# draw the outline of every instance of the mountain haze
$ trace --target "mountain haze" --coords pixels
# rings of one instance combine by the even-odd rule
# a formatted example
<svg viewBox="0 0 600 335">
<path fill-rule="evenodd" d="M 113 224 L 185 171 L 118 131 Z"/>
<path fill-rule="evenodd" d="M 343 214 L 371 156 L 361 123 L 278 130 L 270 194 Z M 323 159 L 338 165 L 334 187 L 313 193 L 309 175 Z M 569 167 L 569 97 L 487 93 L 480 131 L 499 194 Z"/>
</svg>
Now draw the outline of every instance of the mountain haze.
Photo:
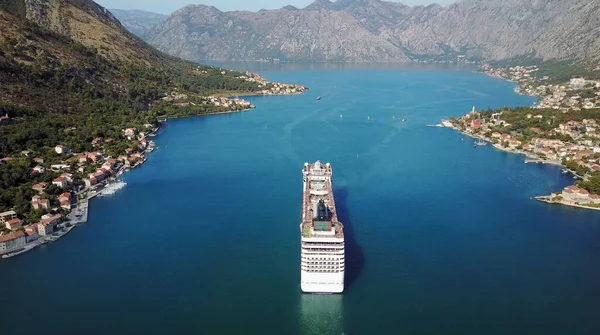
<svg viewBox="0 0 600 335">
<path fill-rule="evenodd" d="M 167 15 L 138 10 L 130 10 L 110 9 L 110 11 L 123 25 L 127 29 L 138 36 L 144 38 L 150 29 L 164 20 L 168 17 Z"/>
<path fill-rule="evenodd" d="M 600 61 L 600 2 L 589 0 L 463 0 L 448 6 L 435 5 L 410 7 L 400 3 L 375 0 L 318 0 L 302 9 L 288 6 L 275 10 L 221 12 L 215 7 L 199 5 L 185 7 L 175 12 L 148 32 L 146 39 L 159 49 L 173 55 L 192 60 L 208 59 L 219 60 L 254 60 L 268 58 L 301 61 L 367 61 L 454 60 L 459 56 L 474 60 L 499 60 L 521 57 L 533 57 L 543 59 L 568 59 L 584 65 L 594 65 Z"/>
</svg>

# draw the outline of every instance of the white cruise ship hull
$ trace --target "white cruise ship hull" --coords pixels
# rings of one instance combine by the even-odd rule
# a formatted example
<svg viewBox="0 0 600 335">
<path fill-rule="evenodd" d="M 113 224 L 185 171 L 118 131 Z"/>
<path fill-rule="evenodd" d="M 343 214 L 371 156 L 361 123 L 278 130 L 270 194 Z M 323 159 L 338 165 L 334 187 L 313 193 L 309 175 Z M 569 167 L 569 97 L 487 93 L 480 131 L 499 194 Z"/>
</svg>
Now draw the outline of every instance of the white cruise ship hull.
<svg viewBox="0 0 600 335">
<path fill-rule="evenodd" d="M 332 170 L 329 163 L 323 165 L 318 161 L 313 164 L 305 163 L 303 171 L 304 180 L 303 187 L 303 200 L 302 221 L 300 225 L 301 243 L 301 290 L 306 293 L 342 293 L 344 289 L 345 257 L 345 248 L 342 222 L 338 222 L 331 180 Z"/>
<path fill-rule="evenodd" d="M 301 271 L 301 290 L 305 293 L 342 293 L 344 290 L 344 273 L 309 273 L 305 271 Z"/>
</svg>

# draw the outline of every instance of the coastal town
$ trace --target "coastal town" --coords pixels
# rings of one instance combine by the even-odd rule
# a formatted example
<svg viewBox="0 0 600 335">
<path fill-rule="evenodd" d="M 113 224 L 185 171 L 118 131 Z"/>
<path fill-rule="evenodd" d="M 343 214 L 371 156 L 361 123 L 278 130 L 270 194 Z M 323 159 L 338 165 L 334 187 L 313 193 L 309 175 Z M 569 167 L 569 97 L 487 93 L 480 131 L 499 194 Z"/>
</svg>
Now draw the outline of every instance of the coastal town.
<svg viewBox="0 0 600 335">
<path fill-rule="evenodd" d="M 578 180 L 575 184 L 548 196 L 535 197 L 539 201 L 600 210 L 600 188 L 596 187 L 596 182 L 600 180 L 600 130 L 599 126 L 600 110 L 595 106 L 600 106 L 600 82 L 581 78 L 575 78 L 564 84 L 546 84 L 550 79 L 545 77 L 539 78 L 534 75 L 538 67 L 515 67 L 496 69 L 484 66 L 484 72 L 491 76 L 513 81 L 519 83 L 515 90 L 521 93 L 538 97 L 540 102 L 531 107 L 524 107 L 509 109 L 476 111 L 475 107 L 464 116 L 442 121 L 443 125 L 457 130 L 466 135 L 478 139 L 474 147 L 490 143 L 499 150 L 524 155 L 527 162 L 552 164 L 562 166 L 565 173 L 570 173 Z"/>
<path fill-rule="evenodd" d="M 82 152 L 74 152 L 65 143 L 55 143 L 54 147 L 28 150 L 5 156 L 0 155 L 0 168 L 15 169 L 25 166 L 28 170 L 24 183 L 31 185 L 30 189 L 20 196 L 25 197 L 16 208 L 1 208 L 0 219 L 0 255 L 5 258 L 17 255 L 58 239 L 66 234 L 79 224 L 87 221 L 88 211 L 88 203 L 93 197 L 112 194 L 127 184 L 120 179 L 124 172 L 139 166 L 146 161 L 146 155 L 156 149 L 155 142 L 151 140 L 160 129 L 160 124 L 168 119 L 168 115 L 139 126 L 133 126 L 122 129 L 118 137 L 96 137 L 88 144 L 93 150 Z M 250 110 L 255 107 L 249 101 L 236 97 L 219 96 L 215 95 L 201 96 L 181 92 L 175 87 L 158 102 L 176 110 L 193 107 L 199 105 L 211 106 L 209 114 L 227 113 Z M 257 83 L 261 89 L 253 95 L 283 95 L 304 93 L 308 88 L 300 85 L 269 82 L 258 74 L 247 72 L 240 79 Z M 5 115 L 0 118 L 0 126 L 22 122 Z M 63 131 L 67 133 L 73 129 L 68 128 Z"/>
</svg>

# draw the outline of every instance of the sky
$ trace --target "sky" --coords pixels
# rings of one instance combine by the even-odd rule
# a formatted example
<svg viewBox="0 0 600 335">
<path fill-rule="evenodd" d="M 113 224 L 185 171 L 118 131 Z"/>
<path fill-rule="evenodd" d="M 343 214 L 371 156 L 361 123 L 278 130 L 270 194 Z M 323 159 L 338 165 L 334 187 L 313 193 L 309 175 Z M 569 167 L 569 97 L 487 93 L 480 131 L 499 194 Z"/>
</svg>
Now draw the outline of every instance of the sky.
<svg viewBox="0 0 600 335">
<path fill-rule="evenodd" d="M 223 11 L 240 10 L 246 10 L 257 11 L 261 9 L 273 9 L 280 8 L 286 5 L 293 5 L 299 8 L 305 7 L 315 0 L 94 0 L 99 4 L 110 9 L 139 9 L 159 13 L 168 14 L 187 5 L 196 4 L 212 5 Z M 427 5 L 433 3 L 438 3 L 444 5 L 454 2 L 454 0 L 387 0 L 401 2 L 407 5 Z"/>
</svg>

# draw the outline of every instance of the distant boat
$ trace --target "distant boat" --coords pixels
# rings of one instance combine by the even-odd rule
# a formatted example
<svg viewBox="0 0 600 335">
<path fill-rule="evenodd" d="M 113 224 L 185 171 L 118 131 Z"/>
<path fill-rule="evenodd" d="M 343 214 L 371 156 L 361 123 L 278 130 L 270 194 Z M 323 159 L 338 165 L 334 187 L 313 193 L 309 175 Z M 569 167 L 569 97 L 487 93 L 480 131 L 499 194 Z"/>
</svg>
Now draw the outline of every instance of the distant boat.
<svg viewBox="0 0 600 335">
<path fill-rule="evenodd" d="M 405 119 L 402 119 L 402 122 L 405 122 Z"/>
<path fill-rule="evenodd" d="M 486 146 L 487 144 L 487 142 L 485 141 L 482 140 L 484 139 L 480 139 L 474 144 L 477 146 Z"/>
<path fill-rule="evenodd" d="M 344 115 L 340 114 L 340 118 L 343 118 L 343 116 Z"/>
<path fill-rule="evenodd" d="M 321 96 L 319 96 L 315 99 L 317 100 L 321 100 Z"/>
<path fill-rule="evenodd" d="M 369 122 L 371 119 L 369 115 L 367 119 L 368 119 Z"/>
</svg>

